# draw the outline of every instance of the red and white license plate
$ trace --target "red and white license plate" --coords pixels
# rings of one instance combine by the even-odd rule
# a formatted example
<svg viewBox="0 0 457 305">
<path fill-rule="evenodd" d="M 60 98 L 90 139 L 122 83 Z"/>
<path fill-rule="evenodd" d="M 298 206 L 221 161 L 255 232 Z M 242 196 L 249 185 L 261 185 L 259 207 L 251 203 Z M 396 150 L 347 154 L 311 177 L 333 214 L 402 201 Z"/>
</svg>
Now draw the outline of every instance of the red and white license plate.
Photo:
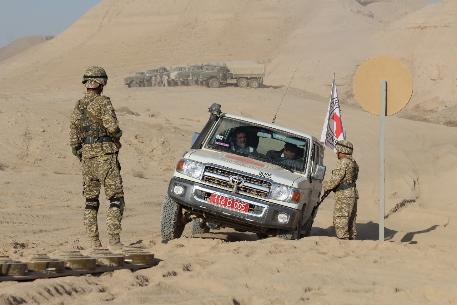
<svg viewBox="0 0 457 305">
<path fill-rule="evenodd" d="M 211 194 L 209 198 L 209 202 L 216 205 L 233 210 L 244 213 L 248 213 L 249 211 L 249 204 L 244 202 L 223 196 L 215 194 Z"/>
</svg>

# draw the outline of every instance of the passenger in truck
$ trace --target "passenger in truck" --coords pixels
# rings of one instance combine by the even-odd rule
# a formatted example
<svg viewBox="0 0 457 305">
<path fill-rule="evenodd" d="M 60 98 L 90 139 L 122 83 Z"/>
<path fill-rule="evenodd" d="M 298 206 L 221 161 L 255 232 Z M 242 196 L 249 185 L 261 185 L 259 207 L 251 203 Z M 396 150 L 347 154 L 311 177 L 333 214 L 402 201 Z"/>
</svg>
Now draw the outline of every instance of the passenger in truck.
<svg viewBox="0 0 457 305">
<path fill-rule="evenodd" d="M 266 155 L 268 158 L 274 161 L 293 168 L 298 169 L 301 167 L 302 161 L 300 160 L 301 156 L 301 148 L 300 148 L 294 144 L 290 143 L 285 143 L 284 148 L 279 151 L 268 151 Z"/>
</svg>

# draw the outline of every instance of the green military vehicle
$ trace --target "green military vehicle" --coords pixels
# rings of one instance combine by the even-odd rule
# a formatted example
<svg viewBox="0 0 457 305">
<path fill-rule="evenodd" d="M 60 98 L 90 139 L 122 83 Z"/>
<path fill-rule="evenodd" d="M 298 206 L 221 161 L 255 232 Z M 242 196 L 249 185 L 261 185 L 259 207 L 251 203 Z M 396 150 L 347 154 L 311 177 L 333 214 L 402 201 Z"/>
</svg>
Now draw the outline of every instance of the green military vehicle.
<svg viewBox="0 0 457 305">
<path fill-rule="evenodd" d="M 138 72 L 133 75 L 134 76 L 129 76 L 125 78 L 124 79 L 124 84 L 128 86 L 129 88 L 134 87 L 144 87 L 145 85 L 145 81 L 146 73 L 144 72 Z"/>
<path fill-rule="evenodd" d="M 176 67 L 171 70 L 170 75 L 170 79 L 171 85 L 179 85 L 177 86 L 186 85 L 194 85 L 198 83 L 198 77 L 201 71 L 203 71 L 203 65 L 199 64 L 195 64 L 195 65 Z"/>
<path fill-rule="evenodd" d="M 169 76 L 169 70 L 165 67 L 158 67 L 160 68 L 150 69 L 152 70 L 147 70 L 145 74 L 145 86 L 161 86 L 162 84 L 162 78 L 164 74 L 168 74 Z"/>
<path fill-rule="evenodd" d="M 258 88 L 262 86 L 265 73 L 265 68 L 263 64 L 261 64 L 250 62 L 228 62 L 221 65 L 204 65 L 204 71 L 199 74 L 199 84 L 212 88 L 218 88 L 221 86 L 231 84 L 243 88 L 249 87 L 252 88 Z"/>
<path fill-rule="evenodd" d="M 227 83 L 228 76 L 230 72 L 227 67 L 223 65 L 218 65 L 208 64 L 203 66 L 203 70 L 198 73 L 198 84 L 206 86 L 212 88 L 218 88 Z"/>
</svg>

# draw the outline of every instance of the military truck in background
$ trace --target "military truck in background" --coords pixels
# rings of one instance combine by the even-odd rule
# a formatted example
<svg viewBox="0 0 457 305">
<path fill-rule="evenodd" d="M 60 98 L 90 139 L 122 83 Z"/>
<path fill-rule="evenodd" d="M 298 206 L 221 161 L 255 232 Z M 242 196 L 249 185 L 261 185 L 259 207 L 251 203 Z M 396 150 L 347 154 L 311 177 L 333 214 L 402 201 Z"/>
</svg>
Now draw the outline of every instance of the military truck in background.
<svg viewBox="0 0 457 305">
<path fill-rule="evenodd" d="M 174 66 L 169 69 L 169 85 L 172 86 L 176 86 L 187 85 L 185 75 L 189 67 L 185 66 Z"/>
<path fill-rule="evenodd" d="M 198 77 L 198 84 L 206 86 L 212 88 L 219 88 L 223 85 L 227 84 L 227 80 L 229 73 L 229 71 L 225 65 L 207 64 L 203 66 L 203 70 L 199 72 Z"/>
<path fill-rule="evenodd" d="M 227 84 L 235 84 L 239 87 L 244 88 L 248 87 L 253 88 L 258 88 L 263 85 L 263 81 L 265 74 L 265 68 L 264 64 L 260 64 L 255 62 L 245 61 L 234 61 L 230 62 L 226 62 L 226 65 L 229 71 L 230 71 L 227 77 Z"/>
<path fill-rule="evenodd" d="M 185 66 L 182 65 L 173 67 L 169 70 L 165 67 L 161 67 L 148 70 L 145 72 L 138 72 L 133 76 L 125 78 L 124 83 L 129 87 L 162 86 L 163 77 L 166 73 L 168 77 L 168 85 L 172 86 L 193 85 L 203 85 L 212 88 L 217 88 L 228 85 L 235 85 L 242 88 L 250 87 L 251 88 L 258 88 L 262 86 L 265 73 L 265 66 L 256 62 L 244 61 L 232 61 L 232 62 L 200 64 Z"/>
<path fill-rule="evenodd" d="M 145 74 L 145 86 L 160 86 L 162 82 L 162 78 L 164 74 L 168 74 L 169 76 L 169 70 L 165 67 L 159 67 L 159 68 L 147 70 Z"/>
<path fill-rule="evenodd" d="M 146 73 L 144 72 L 136 72 L 133 76 L 129 76 L 125 78 L 124 79 L 124 84 L 128 86 L 129 88 L 134 87 L 144 87 L 145 85 L 145 81 Z"/>
<path fill-rule="evenodd" d="M 210 88 L 218 88 L 223 85 L 232 84 L 242 88 L 258 88 L 262 86 L 265 73 L 265 65 L 246 61 L 242 62 L 238 61 L 239 62 L 228 62 L 218 65 L 208 65 L 206 70 L 200 74 L 200 84 L 205 85 Z"/>
</svg>

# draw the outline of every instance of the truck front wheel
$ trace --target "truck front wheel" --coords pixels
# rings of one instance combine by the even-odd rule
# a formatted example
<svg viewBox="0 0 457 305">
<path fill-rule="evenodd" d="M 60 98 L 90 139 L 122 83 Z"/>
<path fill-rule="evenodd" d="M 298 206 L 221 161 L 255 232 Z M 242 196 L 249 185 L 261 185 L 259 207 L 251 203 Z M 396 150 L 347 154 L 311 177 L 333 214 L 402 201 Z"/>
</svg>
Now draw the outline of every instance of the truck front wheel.
<svg viewBox="0 0 457 305">
<path fill-rule="evenodd" d="M 260 84 L 259 83 L 258 79 L 250 79 L 249 82 L 249 87 L 254 88 L 258 88 Z"/>
<path fill-rule="evenodd" d="M 210 232 L 210 229 L 204 220 L 200 218 L 197 218 L 192 221 L 192 230 L 191 232 L 192 236 L 208 233 Z"/>
<path fill-rule="evenodd" d="M 239 78 L 237 81 L 237 83 L 238 87 L 242 88 L 246 88 L 248 85 L 248 80 L 245 78 Z"/>
<path fill-rule="evenodd" d="M 161 211 L 161 235 L 162 241 L 168 241 L 174 239 L 180 238 L 183 232 L 185 224 L 183 218 L 182 207 L 177 202 L 170 198 L 171 197 L 166 196 L 163 203 Z"/>
</svg>

